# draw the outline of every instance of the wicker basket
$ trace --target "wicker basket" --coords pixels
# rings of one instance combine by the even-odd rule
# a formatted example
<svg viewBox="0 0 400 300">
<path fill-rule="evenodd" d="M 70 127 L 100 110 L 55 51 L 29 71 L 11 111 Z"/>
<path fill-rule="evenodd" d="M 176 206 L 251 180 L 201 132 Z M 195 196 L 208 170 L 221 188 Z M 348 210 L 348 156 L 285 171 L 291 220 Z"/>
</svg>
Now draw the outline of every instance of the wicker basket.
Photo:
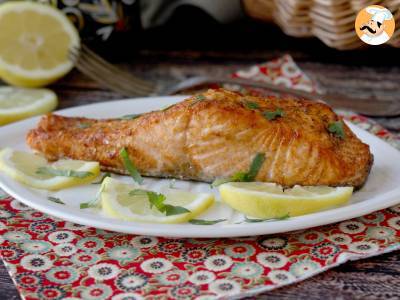
<svg viewBox="0 0 400 300">
<path fill-rule="evenodd" d="M 274 22 L 279 25 L 286 34 L 298 37 L 309 37 L 316 36 L 328 46 L 342 50 L 358 48 L 366 45 L 358 38 L 354 26 L 357 14 L 361 9 L 369 5 L 377 4 L 388 8 L 393 14 L 396 24 L 396 28 L 394 33 L 388 44 L 395 47 L 400 47 L 400 0 L 244 0 L 243 3 L 247 14 L 252 17 L 260 20 Z"/>
</svg>

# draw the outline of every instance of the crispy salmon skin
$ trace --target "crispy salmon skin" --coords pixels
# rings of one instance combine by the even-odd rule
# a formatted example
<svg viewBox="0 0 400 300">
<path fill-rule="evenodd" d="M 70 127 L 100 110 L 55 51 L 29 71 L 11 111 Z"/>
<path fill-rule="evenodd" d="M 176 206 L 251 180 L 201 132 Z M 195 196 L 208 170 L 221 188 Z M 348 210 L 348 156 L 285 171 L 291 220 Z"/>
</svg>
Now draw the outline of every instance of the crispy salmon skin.
<svg viewBox="0 0 400 300">
<path fill-rule="evenodd" d="M 357 188 L 362 186 L 367 179 L 373 160 L 369 146 L 360 141 L 350 129 L 343 123 L 344 138 L 328 129 L 331 124 L 340 120 L 330 107 L 321 103 L 288 99 L 265 98 L 246 96 L 218 88 L 189 98 L 165 110 L 150 112 L 132 120 L 116 119 L 99 120 L 83 118 L 71 118 L 50 114 L 43 117 L 36 128 L 30 131 L 27 136 L 27 143 L 33 149 L 44 154 L 50 160 L 68 158 L 99 162 L 103 169 L 126 174 L 119 152 L 122 148 L 126 148 L 132 160 L 142 175 L 161 177 L 169 177 L 210 182 L 217 178 L 229 177 L 238 172 L 248 170 L 253 159 L 257 153 L 265 153 L 265 160 L 256 177 L 256 181 L 273 182 L 286 186 L 306 185 L 353 186 Z M 283 112 L 274 116 L 271 112 Z"/>
</svg>

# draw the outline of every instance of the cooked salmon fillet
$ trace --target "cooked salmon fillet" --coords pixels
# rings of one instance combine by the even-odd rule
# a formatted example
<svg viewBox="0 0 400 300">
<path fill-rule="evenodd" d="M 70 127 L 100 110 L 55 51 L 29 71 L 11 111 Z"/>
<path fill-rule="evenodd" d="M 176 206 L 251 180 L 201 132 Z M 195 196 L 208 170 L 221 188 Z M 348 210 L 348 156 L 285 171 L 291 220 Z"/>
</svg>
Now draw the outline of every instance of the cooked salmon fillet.
<svg viewBox="0 0 400 300">
<path fill-rule="evenodd" d="M 126 174 L 119 152 L 122 148 L 126 148 L 131 159 L 141 174 L 148 176 L 175 178 L 210 182 L 217 178 L 229 177 L 238 172 L 247 172 L 256 153 L 265 153 L 265 160 L 256 177 L 256 181 L 273 182 L 286 186 L 301 185 L 362 186 L 367 179 L 373 159 L 368 146 L 360 141 L 343 122 L 344 138 L 328 130 L 329 125 L 341 119 L 326 105 L 318 102 L 246 96 L 218 88 L 189 98 L 165 110 L 150 112 L 132 120 L 116 119 L 99 120 L 84 118 L 71 118 L 50 114 L 43 117 L 36 128 L 30 131 L 27 136 L 27 143 L 33 149 L 44 154 L 47 159 L 54 160 L 68 158 L 99 162 L 104 170 Z M 273 112 L 280 108 L 284 115 L 268 119 L 264 112 Z"/>
</svg>

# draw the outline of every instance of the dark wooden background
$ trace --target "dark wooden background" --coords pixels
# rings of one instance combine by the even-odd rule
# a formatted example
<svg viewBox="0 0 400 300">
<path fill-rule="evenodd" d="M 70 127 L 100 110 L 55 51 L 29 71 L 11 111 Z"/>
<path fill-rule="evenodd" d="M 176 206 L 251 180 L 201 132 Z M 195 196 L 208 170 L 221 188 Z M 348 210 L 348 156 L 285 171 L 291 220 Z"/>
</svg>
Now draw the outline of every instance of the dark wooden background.
<svg viewBox="0 0 400 300">
<path fill-rule="evenodd" d="M 189 14 L 185 11 L 178 11 L 176 15 L 165 27 L 154 29 L 129 39 L 133 43 L 128 52 L 123 49 L 103 49 L 103 53 L 121 66 L 144 78 L 165 83 L 173 83 L 193 75 L 210 74 L 224 74 L 278 57 L 285 53 L 289 53 L 304 71 L 317 81 L 327 90 L 360 97 L 375 95 L 382 101 L 393 100 L 400 101 L 400 49 L 378 47 L 348 52 L 340 52 L 326 47 L 316 39 L 301 40 L 284 36 L 277 27 L 256 23 L 245 19 L 229 26 L 220 26 L 200 13 Z M 399 251 L 355 262 L 350 262 L 300 283 L 263 294 L 258 299 L 276 298 L 289 299 L 400 299 L 400 253 Z M 111 92 L 75 71 L 51 87 L 56 91 L 60 99 L 60 108 L 121 98 L 118 94 Z M 19 299 L 18 294 L 4 267 L 0 264 L 0 299 Z M 392 118 L 376 118 L 376 120 L 391 130 L 400 133 L 400 117 Z"/>
</svg>

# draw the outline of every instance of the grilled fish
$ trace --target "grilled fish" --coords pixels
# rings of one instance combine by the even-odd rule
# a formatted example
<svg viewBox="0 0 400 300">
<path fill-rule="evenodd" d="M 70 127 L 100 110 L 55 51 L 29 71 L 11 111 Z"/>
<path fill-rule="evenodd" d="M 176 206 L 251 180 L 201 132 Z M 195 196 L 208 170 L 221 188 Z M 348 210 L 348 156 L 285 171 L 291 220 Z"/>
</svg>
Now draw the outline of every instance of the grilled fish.
<svg viewBox="0 0 400 300">
<path fill-rule="evenodd" d="M 352 186 L 361 187 L 367 179 L 373 160 L 369 146 L 361 142 L 354 134 L 326 104 L 303 100 L 266 98 L 247 96 L 221 89 L 217 89 L 193 96 L 167 109 L 145 113 L 134 119 L 111 119 L 99 120 L 84 118 L 72 118 L 50 114 L 43 117 L 36 128 L 30 131 L 27 136 L 27 143 L 33 149 L 44 154 L 47 159 L 52 160 L 67 158 L 99 162 L 104 170 L 126 174 L 119 152 L 122 148 L 126 148 L 130 158 L 142 175 L 160 177 L 166 177 L 210 182 L 217 178 L 229 177 L 236 173 L 248 170 L 256 153 L 265 153 L 265 159 L 255 179 L 264 182 L 274 182 L 284 186 L 305 185 Z M 343 132 L 335 132 L 330 129 L 331 124 L 341 124 Z"/>
</svg>

